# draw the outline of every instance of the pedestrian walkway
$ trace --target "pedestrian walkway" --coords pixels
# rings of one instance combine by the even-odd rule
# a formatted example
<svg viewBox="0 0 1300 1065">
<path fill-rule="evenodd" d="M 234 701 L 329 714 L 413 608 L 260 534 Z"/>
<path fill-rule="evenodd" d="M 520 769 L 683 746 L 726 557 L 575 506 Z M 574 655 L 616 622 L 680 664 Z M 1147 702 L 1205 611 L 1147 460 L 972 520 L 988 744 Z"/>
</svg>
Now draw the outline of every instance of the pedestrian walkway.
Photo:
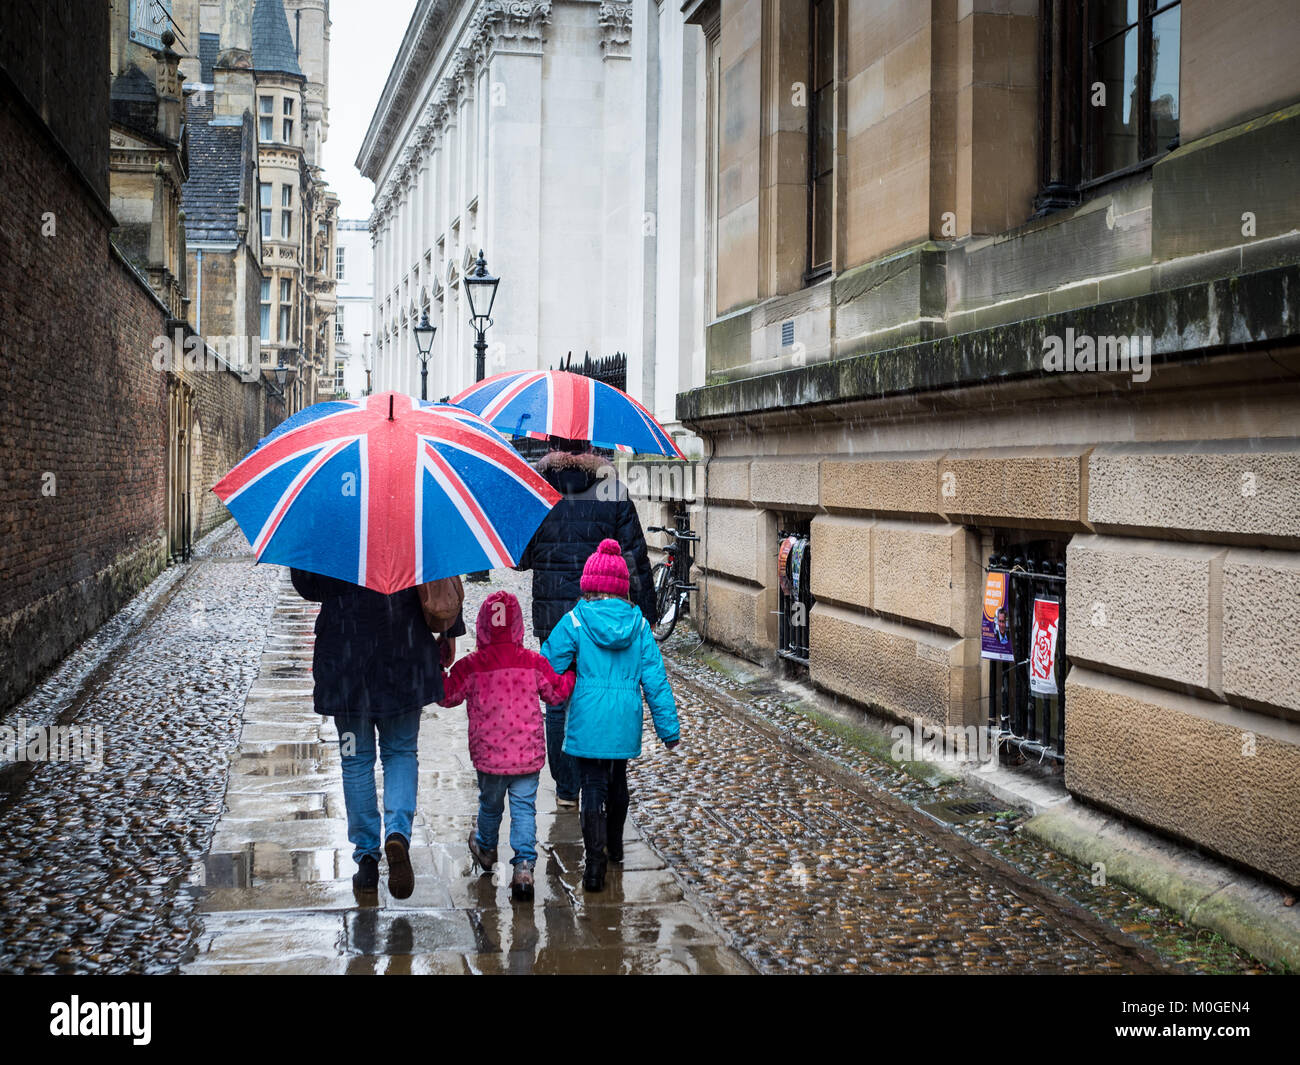
<svg viewBox="0 0 1300 1065">
<path fill-rule="evenodd" d="M 537 897 L 531 906 L 510 901 L 507 859 L 493 877 L 472 873 L 466 842 L 477 806 L 476 778 L 468 756 L 465 709 L 426 708 L 420 732 L 420 783 L 411 852 L 417 880 L 413 896 L 397 901 L 386 892 L 386 866 L 382 866 L 379 899 L 354 896 L 335 727 L 311 709 L 312 624 L 319 608 L 298 598 L 285 574 L 259 672 L 246 703 L 243 734 L 231 771 L 225 806 L 208 858 L 194 879 L 204 926 L 197 955 L 184 971 L 198 973 L 741 973 L 751 969 L 724 941 L 706 915 L 688 900 L 673 873 L 629 824 L 625 865 L 611 868 L 605 892 L 588 895 L 581 888 L 582 841 L 577 812 L 557 809 L 550 777 L 544 770 L 538 800 Z M 471 634 L 461 640 L 460 654 L 472 647 L 472 614 L 482 590 L 465 605 Z M 508 820 L 503 827 L 501 853 L 508 859 Z"/>
</svg>

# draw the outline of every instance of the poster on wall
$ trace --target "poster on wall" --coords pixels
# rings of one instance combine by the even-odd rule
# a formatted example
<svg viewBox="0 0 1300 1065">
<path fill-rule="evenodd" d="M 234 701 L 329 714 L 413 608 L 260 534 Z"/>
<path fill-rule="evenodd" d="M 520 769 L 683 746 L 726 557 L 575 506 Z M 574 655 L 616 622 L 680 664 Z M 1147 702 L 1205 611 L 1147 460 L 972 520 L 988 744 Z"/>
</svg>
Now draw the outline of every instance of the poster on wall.
<svg viewBox="0 0 1300 1065">
<path fill-rule="evenodd" d="M 1030 655 L 1030 692 L 1041 695 L 1058 695 L 1056 679 L 1056 662 L 1058 651 L 1058 636 L 1060 601 L 1053 598 L 1039 598 L 1034 600 Z"/>
<path fill-rule="evenodd" d="M 1003 661 L 1015 661 L 1010 637 L 1007 601 L 1007 574 L 998 572 L 987 573 L 981 622 L 981 658 Z"/>
</svg>

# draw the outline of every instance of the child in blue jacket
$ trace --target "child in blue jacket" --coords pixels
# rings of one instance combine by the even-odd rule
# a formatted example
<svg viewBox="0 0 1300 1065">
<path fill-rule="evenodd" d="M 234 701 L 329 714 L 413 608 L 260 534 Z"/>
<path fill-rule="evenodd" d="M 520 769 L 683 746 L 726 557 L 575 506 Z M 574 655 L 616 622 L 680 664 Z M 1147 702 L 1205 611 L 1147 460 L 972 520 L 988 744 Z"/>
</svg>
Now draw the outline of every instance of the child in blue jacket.
<svg viewBox="0 0 1300 1065">
<path fill-rule="evenodd" d="M 629 803 L 626 773 L 627 760 L 640 755 L 643 722 L 642 691 L 650 707 L 657 736 L 671 750 L 681 739 L 675 704 L 657 644 L 641 610 L 629 603 L 629 572 L 618 542 L 607 538 L 587 560 L 580 583 L 583 599 L 557 624 L 541 650 L 558 674 L 576 666 L 577 677 L 567 714 L 563 750 L 578 760 L 581 783 L 581 817 L 586 857 L 583 887 L 592 892 L 603 890 L 607 860 L 623 861 L 622 835 Z"/>
</svg>

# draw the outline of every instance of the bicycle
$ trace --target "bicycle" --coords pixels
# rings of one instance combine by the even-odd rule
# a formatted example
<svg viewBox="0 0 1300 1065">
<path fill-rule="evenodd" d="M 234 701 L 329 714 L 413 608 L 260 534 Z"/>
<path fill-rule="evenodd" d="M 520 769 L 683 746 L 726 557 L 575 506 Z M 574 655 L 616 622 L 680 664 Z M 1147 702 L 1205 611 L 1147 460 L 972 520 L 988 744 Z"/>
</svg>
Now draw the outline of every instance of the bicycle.
<svg viewBox="0 0 1300 1065">
<path fill-rule="evenodd" d="M 647 533 L 663 533 L 669 537 L 669 544 L 665 549 L 666 559 L 652 566 L 652 583 L 654 588 L 656 621 L 651 626 L 655 640 L 662 643 L 671 635 L 681 614 L 689 609 L 689 595 L 697 586 L 689 582 L 692 562 L 690 544 L 699 541 L 699 536 L 692 532 L 663 527 L 647 527 Z"/>
</svg>

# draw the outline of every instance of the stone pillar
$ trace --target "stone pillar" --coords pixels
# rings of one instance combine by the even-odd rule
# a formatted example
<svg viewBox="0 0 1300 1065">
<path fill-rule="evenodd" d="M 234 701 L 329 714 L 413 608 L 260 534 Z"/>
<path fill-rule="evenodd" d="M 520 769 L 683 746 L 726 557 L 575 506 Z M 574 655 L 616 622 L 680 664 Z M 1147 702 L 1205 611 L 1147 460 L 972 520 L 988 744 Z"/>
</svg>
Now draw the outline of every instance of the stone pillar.
<svg viewBox="0 0 1300 1065">
<path fill-rule="evenodd" d="M 503 344 L 510 368 L 532 368 L 549 365 L 539 348 L 544 300 L 561 312 L 582 296 L 574 292 L 570 276 L 541 277 L 542 174 L 541 125 L 543 33 L 551 16 L 550 2 L 511 4 L 509 16 L 498 11 L 496 20 L 490 23 L 489 82 L 494 106 L 490 108 L 485 205 L 480 203 L 486 255 L 490 270 L 501 278 L 491 342 Z M 472 358 L 457 362 L 460 377 L 451 379 L 455 390 L 473 381 Z M 552 286 L 544 291 L 539 282 Z"/>
</svg>

